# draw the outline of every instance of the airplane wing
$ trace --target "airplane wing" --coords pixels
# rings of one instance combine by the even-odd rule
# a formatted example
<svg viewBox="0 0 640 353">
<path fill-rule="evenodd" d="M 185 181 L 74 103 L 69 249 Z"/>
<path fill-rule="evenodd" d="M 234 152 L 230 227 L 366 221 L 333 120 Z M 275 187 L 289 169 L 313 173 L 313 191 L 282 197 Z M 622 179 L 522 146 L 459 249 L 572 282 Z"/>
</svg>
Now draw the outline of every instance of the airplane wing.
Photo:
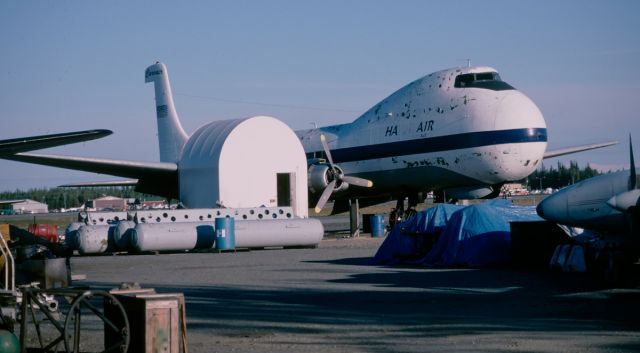
<svg viewBox="0 0 640 353">
<path fill-rule="evenodd" d="M 156 162 L 147 162 L 116 160 L 95 158 L 37 154 L 31 153 L 20 153 L 0 157 L 4 159 L 82 171 L 99 173 L 127 178 L 134 178 L 138 180 L 136 184 L 136 191 L 158 195 L 170 198 L 178 198 L 178 169 L 176 163 Z"/>
<path fill-rule="evenodd" d="M 544 159 L 551 158 L 584 151 L 606 147 L 618 144 L 618 141 L 609 141 L 607 142 L 587 145 L 577 146 L 559 149 L 554 150 L 546 151 L 543 157 Z"/>
<path fill-rule="evenodd" d="M 3 140 L 0 140 L 0 156 L 9 155 L 17 153 L 53 147 L 101 138 L 112 134 L 111 130 L 97 129 L 95 130 L 88 130 L 64 133 L 43 135 L 34 136 Z"/>
<path fill-rule="evenodd" d="M 58 187 L 66 188 L 85 187 L 102 187 L 125 186 L 137 186 L 139 180 L 117 180 L 113 181 L 93 182 L 80 183 L 68 184 L 59 185 Z"/>
</svg>

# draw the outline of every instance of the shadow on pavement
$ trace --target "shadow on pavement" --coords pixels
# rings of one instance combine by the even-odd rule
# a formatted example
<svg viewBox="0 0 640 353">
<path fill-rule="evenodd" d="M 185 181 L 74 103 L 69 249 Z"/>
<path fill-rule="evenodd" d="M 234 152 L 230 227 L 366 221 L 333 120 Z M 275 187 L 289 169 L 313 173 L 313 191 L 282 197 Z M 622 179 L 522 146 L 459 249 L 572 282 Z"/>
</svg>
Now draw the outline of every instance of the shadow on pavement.
<svg viewBox="0 0 640 353">
<path fill-rule="evenodd" d="M 387 272 L 354 274 L 343 279 L 329 281 L 334 284 L 344 285 L 344 289 L 333 286 L 327 289 L 311 288 L 263 289 L 214 286 L 193 286 L 187 287 L 144 284 L 161 292 L 183 292 L 186 297 L 189 329 L 205 329 L 215 333 L 236 334 L 278 332 L 293 334 L 314 334 L 332 330 L 351 330 L 355 327 L 369 327 L 401 334 L 402 338 L 477 334 L 507 331 L 547 332 L 551 333 L 580 331 L 582 335 L 605 330 L 640 330 L 640 290 L 599 290 L 585 277 L 545 272 L 519 272 L 507 270 L 471 270 L 467 269 L 437 270 L 397 270 Z M 360 264 L 360 258 L 342 260 L 348 264 Z M 110 288 L 118 284 L 93 283 L 94 286 Z M 353 339 L 367 339 L 366 331 Z"/>
</svg>

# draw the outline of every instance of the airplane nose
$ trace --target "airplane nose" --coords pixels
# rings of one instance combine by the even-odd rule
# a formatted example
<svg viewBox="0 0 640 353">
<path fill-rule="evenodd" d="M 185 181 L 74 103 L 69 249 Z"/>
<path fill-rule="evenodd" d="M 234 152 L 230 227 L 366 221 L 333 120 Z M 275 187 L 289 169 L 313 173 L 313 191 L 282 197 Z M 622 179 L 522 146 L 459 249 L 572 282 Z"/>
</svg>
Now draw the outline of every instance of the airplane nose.
<svg viewBox="0 0 640 353">
<path fill-rule="evenodd" d="M 554 194 L 549 196 L 539 203 L 536 209 L 539 216 L 547 220 L 556 222 L 561 223 L 568 221 L 568 200 L 566 194 L 562 193 L 558 194 Z"/>
<path fill-rule="evenodd" d="M 498 131 L 510 131 L 512 138 L 511 143 L 497 147 L 499 166 L 496 167 L 503 172 L 500 177 L 505 180 L 519 180 L 526 177 L 532 173 L 542 160 L 546 147 L 547 135 L 545 122 L 542 114 L 533 101 L 519 91 L 505 91 L 502 98 L 497 102 L 494 123 L 494 129 Z"/>
<path fill-rule="evenodd" d="M 546 128 L 546 124 L 541 112 L 534 102 L 525 95 L 518 91 L 509 91 L 499 103 L 497 107 L 494 124 L 496 130 L 520 128 Z"/>
</svg>

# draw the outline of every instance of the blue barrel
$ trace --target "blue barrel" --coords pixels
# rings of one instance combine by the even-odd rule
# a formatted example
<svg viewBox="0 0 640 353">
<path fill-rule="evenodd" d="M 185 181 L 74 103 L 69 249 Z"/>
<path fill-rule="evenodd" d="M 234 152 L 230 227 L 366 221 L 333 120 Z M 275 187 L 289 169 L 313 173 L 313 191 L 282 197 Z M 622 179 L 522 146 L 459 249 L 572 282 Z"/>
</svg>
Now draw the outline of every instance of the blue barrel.
<svg viewBox="0 0 640 353">
<path fill-rule="evenodd" d="M 373 215 L 371 218 L 371 236 L 374 237 L 383 237 L 385 234 L 385 228 L 384 219 L 383 215 Z"/>
<path fill-rule="evenodd" d="M 235 222 L 234 218 L 228 218 L 216 218 L 215 221 L 216 238 L 215 241 L 215 248 L 219 250 L 235 250 Z"/>
</svg>

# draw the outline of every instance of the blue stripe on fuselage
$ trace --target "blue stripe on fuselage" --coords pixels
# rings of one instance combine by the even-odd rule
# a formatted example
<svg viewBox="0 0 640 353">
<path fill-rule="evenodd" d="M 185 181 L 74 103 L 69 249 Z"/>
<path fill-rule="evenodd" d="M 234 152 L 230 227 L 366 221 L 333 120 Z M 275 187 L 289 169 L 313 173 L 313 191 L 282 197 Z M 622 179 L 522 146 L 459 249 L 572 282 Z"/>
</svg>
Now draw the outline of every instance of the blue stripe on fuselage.
<svg viewBox="0 0 640 353">
<path fill-rule="evenodd" d="M 474 132 L 427 138 L 360 146 L 344 148 L 332 149 L 331 153 L 335 163 L 358 161 L 399 156 L 437 152 L 511 143 L 547 142 L 547 128 L 524 128 L 520 129 Z M 306 154 L 307 158 L 313 158 L 316 152 L 310 152 Z"/>
</svg>

